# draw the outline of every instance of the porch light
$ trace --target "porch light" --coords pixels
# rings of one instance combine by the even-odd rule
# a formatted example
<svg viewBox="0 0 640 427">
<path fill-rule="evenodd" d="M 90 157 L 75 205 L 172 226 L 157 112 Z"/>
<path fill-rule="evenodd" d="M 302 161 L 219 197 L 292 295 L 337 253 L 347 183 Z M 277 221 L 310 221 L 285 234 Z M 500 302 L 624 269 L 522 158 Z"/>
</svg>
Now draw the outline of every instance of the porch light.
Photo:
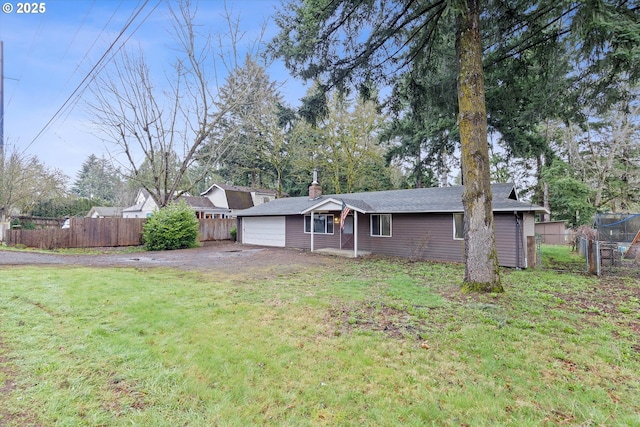
<svg viewBox="0 0 640 427">
<path fill-rule="evenodd" d="M 334 216 L 334 224 L 339 224 L 340 220 L 341 219 L 337 216 Z"/>
</svg>

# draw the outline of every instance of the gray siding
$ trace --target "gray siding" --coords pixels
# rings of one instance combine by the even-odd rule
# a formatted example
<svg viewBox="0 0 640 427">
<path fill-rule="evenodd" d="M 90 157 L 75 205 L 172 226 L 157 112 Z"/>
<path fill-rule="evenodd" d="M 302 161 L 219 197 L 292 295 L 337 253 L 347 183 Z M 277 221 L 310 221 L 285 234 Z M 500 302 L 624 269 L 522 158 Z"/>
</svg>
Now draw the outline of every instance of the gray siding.
<svg viewBox="0 0 640 427">
<path fill-rule="evenodd" d="M 311 248 L 311 233 L 304 233 L 304 216 L 300 215 L 294 216 L 286 216 L 286 236 L 285 243 L 286 247 L 309 249 Z M 338 248 L 340 243 L 339 226 L 334 225 L 334 234 L 314 234 L 314 249 L 331 248 Z"/>
<path fill-rule="evenodd" d="M 507 214 L 494 214 L 494 219 L 496 246 L 498 253 L 498 263 L 503 266 L 516 267 L 516 239 L 515 235 L 516 227 L 516 222 L 513 213 Z"/>
<path fill-rule="evenodd" d="M 459 262 L 463 262 L 464 244 L 463 240 L 453 240 L 453 214 L 434 214 L 430 215 L 412 214 L 393 214 L 392 219 L 392 237 L 386 237 L 370 236 L 370 215 L 358 215 L 359 249 L 374 253 L 416 259 L 424 259 Z"/>
<path fill-rule="evenodd" d="M 358 214 L 358 249 L 372 253 L 413 259 L 432 260 L 450 262 L 464 262 L 464 241 L 453 239 L 453 214 L 392 214 L 392 237 L 370 236 L 370 215 Z M 516 257 L 515 218 L 513 213 L 503 214 L 498 213 L 494 215 L 499 265 L 509 267 L 516 267 Z M 286 216 L 286 247 L 310 249 L 310 233 L 304 233 L 304 219 L 302 215 Z M 340 243 L 339 227 L 337 225 L 333 235 L 314 234 L 314 249 L 329 248 L 338 248 Z M 526 247 L 525 229 L 521 229 L 520 267 L 525 267 Z M 333 215 L 339 215 L 338 211 Z"/>
</svg>

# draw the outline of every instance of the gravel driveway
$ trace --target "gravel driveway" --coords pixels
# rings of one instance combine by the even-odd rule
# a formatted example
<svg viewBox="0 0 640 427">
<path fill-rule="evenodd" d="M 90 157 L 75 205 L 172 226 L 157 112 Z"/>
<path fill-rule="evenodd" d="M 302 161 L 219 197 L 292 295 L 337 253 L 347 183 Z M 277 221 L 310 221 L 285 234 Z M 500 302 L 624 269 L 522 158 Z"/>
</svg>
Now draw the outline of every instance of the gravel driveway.
<svg viewBox="0 0 640 427">
<path fill-rule="evenodd" d="M 132 253 L 106 253 L 82 255 L 70 254 L 45 253 L 25 251 L 0 250 L 0 265 L 59 265 L 103 267 L 169 267 L 190 270 L 222 270 L 230 273 L 244 271 L 251 269 L 278 268 L 278 272 L 302 270 L 306 267 L 313 265 L 320 265 L 331 266 L 337 262 L 334 257 L 310 253 L 305 251 L 290 249 L 249 246 L 226 241 L 219 242 L 207 242 L 202 246 L 197 248 L 180 250 L 148 252 L 143 250 Z"/>
</svg>

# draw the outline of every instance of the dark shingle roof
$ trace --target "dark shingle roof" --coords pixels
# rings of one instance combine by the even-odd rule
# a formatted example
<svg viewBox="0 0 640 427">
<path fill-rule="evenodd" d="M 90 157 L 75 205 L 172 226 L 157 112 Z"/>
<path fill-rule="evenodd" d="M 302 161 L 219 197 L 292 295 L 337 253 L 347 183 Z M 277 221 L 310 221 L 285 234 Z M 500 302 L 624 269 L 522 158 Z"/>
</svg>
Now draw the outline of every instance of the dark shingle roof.
<svg viewBox="0 0 640 427">
<path fill-rule="evenodd" d="M 364 213 L 411 213 L 462 212 L 462 186 L 446 187 L 370 192 L 330 195 L 324 195 L 317 199 L 311 200 L 307 197 L 299 197 L 279 199 L 245 210 L 238 216 L 263 216 L 299 214 L 317 204 L 332 199 L 345 202 L 348 206 Z M 544 211 L 544 208 L 517 200 L 517 196 L 513 184 L 492 184 L 493 211 Z"/>
<path fill-rule="evenodd" d="M 245 209 L 253 207 L 253 201 L 251 195 L 251 193 L 242 191 L 228 190 L 228 188 L 225 192 L 229 209 Z"/>
<path fill-rule="evenodd" d="M 205 197 L 197 196 L 181 196 L 180 199 L 185 201 L 187 205 L 193 208 L 206 209 L 215 209 L 215 207 L 211 201 L 211 200 Z"/>
</svg>

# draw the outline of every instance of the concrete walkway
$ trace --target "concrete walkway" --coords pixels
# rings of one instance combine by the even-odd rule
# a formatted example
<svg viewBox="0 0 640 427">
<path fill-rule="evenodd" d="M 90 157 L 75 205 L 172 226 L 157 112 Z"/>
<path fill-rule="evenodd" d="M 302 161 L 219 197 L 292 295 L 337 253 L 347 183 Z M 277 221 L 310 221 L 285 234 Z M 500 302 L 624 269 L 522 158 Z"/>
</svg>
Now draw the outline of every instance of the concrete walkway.
<svg viewBox="0 0 640 427">
<path fill-rule="evenodd" d="M 326 248 L 317 249 L 312 252 L 343 257 L 350 258 L 355 258 L 354 249 L 348 249 Z M 358 257 L 369 255 L 372 253 L 367 251 L 362 251 L 358 250 Z"/>
</svg>

